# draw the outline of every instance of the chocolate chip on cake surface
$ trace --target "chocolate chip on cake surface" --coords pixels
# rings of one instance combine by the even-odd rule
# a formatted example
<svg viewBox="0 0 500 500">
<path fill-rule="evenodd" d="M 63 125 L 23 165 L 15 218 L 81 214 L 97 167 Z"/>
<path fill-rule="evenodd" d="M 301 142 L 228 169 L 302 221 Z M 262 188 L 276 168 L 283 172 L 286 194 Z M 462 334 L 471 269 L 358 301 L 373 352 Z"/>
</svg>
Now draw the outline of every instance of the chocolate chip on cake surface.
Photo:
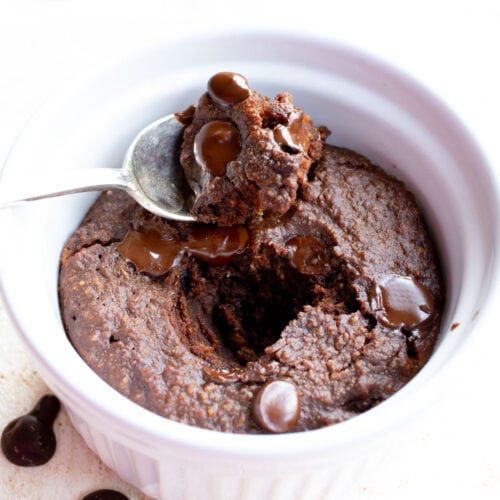
<svg viewBox="0 0 500 500">
<path fill-rule="evenodd" d="M 176 112 L 175 115 L 178 121 L 182 124 L 187 126 L 188 125 L 193 122 L 194 115 L 196 108 L 194 105 L 190 105 L 189 107 L 184 110 L 180 112 Z"/>
<path fill-rule="evenodd" d="M 219 120 L 206 123 L 197 134 L 194 143 L 194 153 L 197 163 L 211 175 L 215 177 L 220 177 L 226 175 L 226 168 L 229 163 L 237 158 L 241 150 L 240 140 L 238 131 L 230 122 Z"/>
<path fill-rule="evenodd" d="M 322 274 L 329 266 L 328 252 L 324 244 L 317 238 L 309 236 L 297 236 L 288 240 L 286 244 L 291 253 L 291 264 L 303 274 Z"/>
<path fill-rule="evenodd" d="M 156 277 L 164 275 L 180 263 L 183 254 L 187 252 L 202 261 L 215 265 L 228 264 L 235 256 L 243 251 L 248 241 L 249 235 L 248 230 L 243 226 L 220 227 L 208 225 L 192 225 L 192 230 L 187 238 L 183 240 L 163 236 L 158 226 L 154 227 L 147 224 L 136 230 L 130 229 L 121 242 L 117 246 L 117 250 L 126 261 L 132 263 L 137 271 Z"/>
<path fill-rule="evenodd" d="M 145 226 L 137 230 L 130 229 L 117 247 L 118 252 L 128 261 L 133 263 L 138 271 L 155 276 L 160 276 L 170 271 L 180 257 L 181 247 L 178 241 L 168 238 L 164 238 L 156 228 Z"/>
<path fill-rule="evenodd" d="M 420 283 L 415 279 L 409 276 L 389 275 L 384 277 L 377 286 L 376 298 L 378 313 L 377 318 L 386 325 L 393 328 L 403 328 L 407 330 L 413 330 L 430 318 L 435 310 L 435 306 L 433 298 L 429 291 Z"/>
<path fill-rule="evenodd" d="M 300 417 L 300 398 L 294 384 L 290 382 L 282 380 L 276 380 L 266 384 L 258 391 L 253 403 L 252 409 L 254 418 L 262 428 L 266 431 L 274 433 L 281 433 L 293 431 Z"/>
<path fill-rule="evenodd" d="M 236 104 L 248 98 L 250 94 L 250 90 L 246 78 L 238 73 L 228 72 L 219 72 L 210 78 L 207 87 L 210 97 L 219 105 L 224 107 Z"/>
</svg>

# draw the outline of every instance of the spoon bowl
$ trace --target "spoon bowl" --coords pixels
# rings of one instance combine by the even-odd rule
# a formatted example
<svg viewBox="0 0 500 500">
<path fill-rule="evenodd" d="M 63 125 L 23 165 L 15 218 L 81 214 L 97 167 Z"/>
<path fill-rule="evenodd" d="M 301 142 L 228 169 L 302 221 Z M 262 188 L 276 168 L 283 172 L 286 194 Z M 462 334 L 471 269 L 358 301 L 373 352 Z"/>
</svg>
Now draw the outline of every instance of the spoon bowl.
<svg viewBox="0 0 500 500">
<path fill-rule="evenodd" d="M 179 160 L 179 152 L 184 126 L 173 113 L 150 124 L 141 130 L 129 146 L 120 169 L 112 168 L 86 168 L 60 172 L 56 178 L 35 178 L 23 184 L 15 194 L 0 197 L 0 209 L 14 206 L 20 203 L 76 193 L 112 189 L 121 189 L 125 191 L 147 210 L 166 219 L 189 222 L 196 220 L 189 213 L 189 203 L 192 198 L 191 192 L 187 184 Z"/>
<path fill-rule="evenodd" d="M 122 175 L 128 180 L 126 189 L 133 198 L 146 209 L 164 218 L 181 221 L 194 221 L 188 210 L 190 195 L 190 190 L 185 179 L 183 171 L 179 161 L 179 152 L 184 125 L 177 119 L 175 115 L 171 114 L 152 123 L 143 129 L 136 137 L 127 151 L 122 166 Z"/>
</svg>

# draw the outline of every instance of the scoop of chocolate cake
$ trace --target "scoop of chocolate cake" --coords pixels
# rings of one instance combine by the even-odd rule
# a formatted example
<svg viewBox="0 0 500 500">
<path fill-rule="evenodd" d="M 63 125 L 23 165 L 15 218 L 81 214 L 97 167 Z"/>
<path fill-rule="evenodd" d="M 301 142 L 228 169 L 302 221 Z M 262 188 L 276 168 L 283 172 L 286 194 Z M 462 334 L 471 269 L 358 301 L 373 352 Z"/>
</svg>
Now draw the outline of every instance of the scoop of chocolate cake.
<svg viewBox="0 0 500 500">
<path fill-rule="evenodd" d="M 201 96 L 190 125 L 185 130 L 181 153 L 181 164 L 196 198 L 190 213 L 200 222 L 211 222 L 220 225 L 242 224 L 249 220 L 283 215 L 294 205 L 299 187 L 304 185 L 310 165 L 320 158 L 322 147 L 322 132 L 314 126 L 310 117 L 294 105 L 290 94 L 282 93 L 271 99 L 262 96 L 249 88 L 246 80 L 242 75 L 226 72 L 216 74 L 209 80 L 207 92 Z"/>
</svg>

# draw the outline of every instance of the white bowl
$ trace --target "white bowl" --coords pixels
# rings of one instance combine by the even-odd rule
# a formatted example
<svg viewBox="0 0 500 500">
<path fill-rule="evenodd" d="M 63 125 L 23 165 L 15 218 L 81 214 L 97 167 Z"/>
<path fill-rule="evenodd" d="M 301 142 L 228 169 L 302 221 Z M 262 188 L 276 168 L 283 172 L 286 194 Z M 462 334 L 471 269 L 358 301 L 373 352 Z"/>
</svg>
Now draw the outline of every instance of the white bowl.
<svg viewBox="0 0 500 500">
<path fill-rule="evenodd" d="M 12 192 L 23 180 L 40 174 L 57 176 L 58 169 L 119 166 L 127 146 L 137 131 L 153 120 L 195 102 L 212 73 L 229 68 L 247 75 L 253 87 L 268 95 L 288 89 L 317 122 L 333 129 L 331 142 L 360 151 L 403 180 L 416 195 L 438 242 L 446 277 L 448 297 L 439 342 L 429 362 L 410 383 L 390 399 L 366 413 L 341 424 L 305 433 L 257 436 L 225 434 L 192 427 L 164 419 L 132 403 L 105 383 L 84 363 L 68 341 L 60 319 L 57 289 L 59 251 L 96 196 L 87 194 L 39 202 L 1 212 L 0 276 L 2 289 L 8 309 L 43 378 L 65 404 L 73 422 L 89 446 L 118 474 L 151 496 L 168 499 L 317 499 L 342 494 L 363 479 L 366 468 L 377 462 L 402 427 L 449 386 L 459 358 L 467 356 L 469 340 L 478 337 L 492 319 L 492 295 L 498 294 L 499 214 L 499 189 L 479 148 L 457 118 L 428 91 L 397 70 L 372 57 L 335 43 L 286 35 L 247 34 L 189 38 L 154 48 L 74 83 L 39 110 L 20 135 L 4 168 L 1 187 Z M 449 331 L 453 322 L 461 323 L 458 329 Z"/>
</svg>

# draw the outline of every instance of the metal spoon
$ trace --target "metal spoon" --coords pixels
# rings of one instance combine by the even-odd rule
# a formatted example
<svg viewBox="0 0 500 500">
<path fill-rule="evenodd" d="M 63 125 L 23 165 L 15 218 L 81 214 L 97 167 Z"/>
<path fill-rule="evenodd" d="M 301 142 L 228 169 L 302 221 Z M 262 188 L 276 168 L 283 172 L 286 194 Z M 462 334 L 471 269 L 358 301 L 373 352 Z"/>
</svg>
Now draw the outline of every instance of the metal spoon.
<svg viewBox="0 0 500 500">
<path fill-rule="evenodd" d="M 123 189 L 148 211 L 165 218 L 180 221 L 195 221 L 188 211 L 189 190 L 179 160 L 179 149 L 184 125 L 172 114 L 149 124 L 138 134 L 126 152 L 121 169 L 109 168 L 92 168 L 61 171 L 55 176 L 33 180 L 29 186 L 24 184 L 22 194 L 10 200 L 0 199 L 0 209 L 12 206 L 19 203 L 64 195 L 74 193 L 112 189 Z"/>
</svg>

